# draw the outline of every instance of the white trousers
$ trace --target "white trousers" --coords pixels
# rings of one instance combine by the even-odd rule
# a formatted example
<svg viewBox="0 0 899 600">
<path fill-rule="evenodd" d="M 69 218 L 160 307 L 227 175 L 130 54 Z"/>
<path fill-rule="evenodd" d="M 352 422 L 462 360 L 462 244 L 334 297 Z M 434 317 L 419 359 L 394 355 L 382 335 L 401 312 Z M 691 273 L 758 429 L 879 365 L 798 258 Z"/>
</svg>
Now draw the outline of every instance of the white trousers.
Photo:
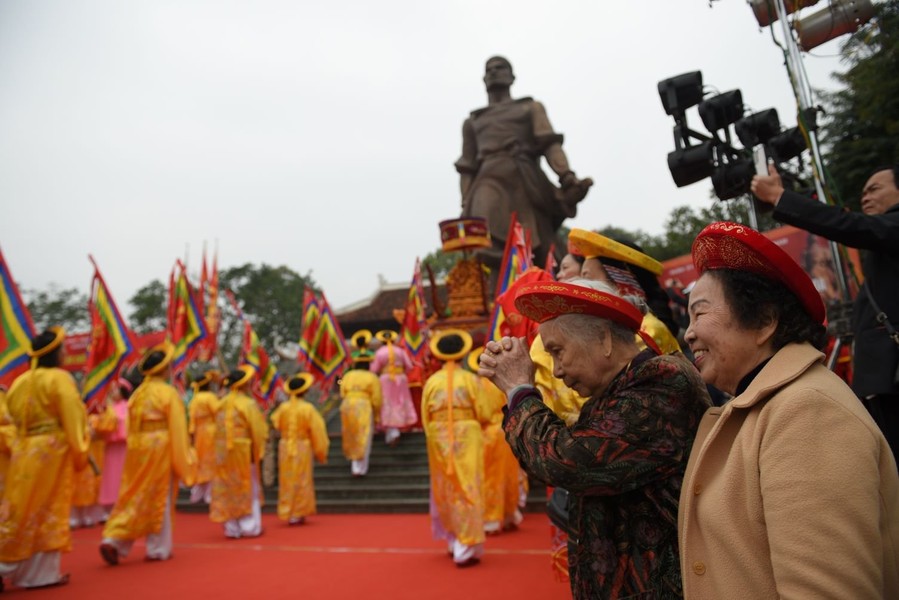
<svg viewBox="0 0 899 600">
<path fill-rule="evenodd" d="M 253 464 L 251 467 L 251 494 L 253 499 L 250 514 L 223 522 L 225 536 L 230 538 L 251 537 L 255 537 L 261 535 L 262 531 L 261 512 L 261 506 L 259 500 L 259 481 L 257 465 Z"/>
<path fill-rule="evenodd" d="M 385 431 L 385 443 L 389 444 L 398 439 L 401 434 L 399 428 L 392 427 L 388 427 Z"/>
<path fill-rule="evenodd" d="M 166 498 L 166 504 L 161 530 L 157 533 L 151 533 L 146 536 L 146 558 L 157 560 L 168 560 L 172 554 L 172 522 L 171 513 L 172 489 L 170 484 L 170 488 Z M 123 540 L 111 538 L 103 538 L 102 543 L 111 545 L 115 547 L 120 557 L 126 557 L 130 552 L 135 540 Z"/>
<path fill-rule="evenodd" d="M 8 563 L 0 562 L 0 576 L 9 576 L 13 585 L 25 588 L 50 585 L 57 582 L 61 578 L 60 569 L 61 552 L 57 551 L 36 553 L 27 559 L 22 561 Z"/>
<path fill-rule="evenodd" d="M 366 475 L 369 469 L 369 461 L 372 444 L 372 435 L 369 435 L 366 446 L 363 458 L 358 460 L 351 460 L 351 473 L 354 475 Z"/>
<path fill-rule="evenodd" d="M 448 545 L 448 551 L 452 552 L 454 562 L 458 563 L 462 563 L 473 558 L 482 558 L 484 551 L 484 544 L 477 544 L 469 546 L 462 543 L 454 538 Z"/>
</svg>

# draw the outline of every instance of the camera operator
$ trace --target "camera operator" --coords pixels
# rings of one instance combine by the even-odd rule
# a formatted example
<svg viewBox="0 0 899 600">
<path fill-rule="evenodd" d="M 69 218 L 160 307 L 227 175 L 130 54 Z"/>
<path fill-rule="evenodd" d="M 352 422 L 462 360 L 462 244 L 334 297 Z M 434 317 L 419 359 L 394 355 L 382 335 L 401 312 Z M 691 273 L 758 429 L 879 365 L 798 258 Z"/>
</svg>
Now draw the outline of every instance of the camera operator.
<svg viewBox="0 0 899 600">
<path fill-rule="evenodd" d="M 853 349 L 853 391 L 861 398 L 886 437 L 895 457 L 899 460 L 899 336 L 894 332 L 899 323 L 899 186 L 899 164 L 875 168 L 862 189 L 861 206 L 862 214 L 827 205 L 784 189 L 781 179 L 773 165 L 769 165 L 769 176 L 753 176 L 751 191 L 760 201 L 774 206 L 773 217 L 778 221 L 798 227 L 836 242 L 865 251 L 863 255 L 864 286 L 855 299 L 852 317 Z"/>
</svg>

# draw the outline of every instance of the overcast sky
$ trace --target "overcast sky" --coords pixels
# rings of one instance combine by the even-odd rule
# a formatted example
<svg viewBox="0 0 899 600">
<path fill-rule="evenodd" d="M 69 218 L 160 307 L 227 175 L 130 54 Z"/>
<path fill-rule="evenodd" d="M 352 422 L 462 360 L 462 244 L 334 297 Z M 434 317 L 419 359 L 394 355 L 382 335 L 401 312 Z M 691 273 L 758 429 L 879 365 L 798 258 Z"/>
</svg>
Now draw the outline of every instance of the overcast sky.
<svg viewBox="0 0 899 600">
<path fill-rule="evenodd" d="M 153 279 L 166 280 L 174 261 L 188 253 L 191 272 L 198 272 L 203 243 L 218 244 L 220 269 L 245 263 L 283 265 L 314 278 L 336 309 L 374 294 L 380 275 L 390 282 L 409 282 L 415 260 L 440 247 L 438 222 L 460 214 L 459 185 L 453 164 L 461 152 L 461 124 L 470 111 L 487 104 L 482 78 L 485 59 L 497 53 L 511 59 L 515 72 L 514 97 L 531 96 L 543 102 L 577 175 L 594 177 L 595 185 L 568 226 L 592 229 L 609 225 L 659 234 L 672 208 L 686 204 L 698 208 L 709 205 L 709 180 L 678 190 L 665 164 L 672 147 L 672 120 L 664 114 L 656 89 L 658 81 L 683 72 L 702 69 L 706 85 L 725 91 L 738 86 L 752 111 L 776 106 L 785 125 L 795 125 L 795 106 L 780 51 L 743 0 L 623 0 L 495 1 L 349 0 L 330 2 L 275 0 L 1 0 L 0 9 L 0 246 L 15 278 L 24 289 L 47 289 L 51 284 L 88 291 L 92 269 L 87 256 L 93 254 L 125 315 L 133 292 Z M 829 42 L 804 60 L 813 86 L 834 87 L 830 72 L 839 69 L 838 42 Z M 691 124 L 702 129 L 694 111 Z"/>
</svg>

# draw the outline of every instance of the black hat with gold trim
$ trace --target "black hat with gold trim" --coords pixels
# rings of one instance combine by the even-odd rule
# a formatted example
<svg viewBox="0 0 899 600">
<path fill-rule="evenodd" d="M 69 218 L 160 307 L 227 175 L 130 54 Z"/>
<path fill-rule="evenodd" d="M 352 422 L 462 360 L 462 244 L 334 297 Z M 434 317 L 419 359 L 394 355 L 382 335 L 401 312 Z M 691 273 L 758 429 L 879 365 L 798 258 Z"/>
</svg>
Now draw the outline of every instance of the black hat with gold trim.
<svg viewBox="0 0 899 600">
<path fill-rule="evenodd" d="M 249 364 L 242 364 L 228 374 L 227 379 L 227 385 L 231 390 L 235 390 L 244 386 L 250 382 L 256 373 L 256 368 Z"/>
<path fill-rule="evenodd" d="M 352 362 L 372 362 L 374 358 L 374 353 L 367 348 L 373 336 L 371 332 L 365 328 L 354 333 L 351 338 L 351 342 L 354 348 L 351 352 L 351 358 Z"/>
<path fill-rule="evenodd" d="M 196 391 L 203 387 L 218 381 L 220 374 L 216 369 L 207 369 L 195 380 L 190 384 Z"/>
<path fill-rule="evenodd" d="M 291 396 L 299 396 L 305 393 L 314 384 L 315 380 L 314 376 L 310 373 L 306 372 L 300 372 L 289 378 L 283 385 L 283 390 Z"/>
<path fill-rule="evenodd" d="M 380 330 L 375 335 L 376 339 L 384 343 L 389 344 L 395 343 L 398 338 L 397 332 L 390 330 Z"/>
<path fill-rule="evenodd" d="M 483 346 L 470 351 L 466 360 L 466 365 L 469 370 L 474 373 L 477 374 L 479 367 L 479 359 L 481 355 L 484 352 L 485 348 Z"/>
<path fill-rule="evenodd" d="M 28 353 L 32 360 L 34 364 L 38 358 L 45 356 L 58 349 L 62 344 L 66 336 L 64 328 L 60 326 L 52 326 L 34 338 L 31 343 L 32 348 Z"/>
<path fill-rule="evenodd" d="M 160 373 L 171 363 L 175 350 L 175 346 L 167 340 L 149 349 L 142 358 L 138 366 L 140 373 L 145 376 L 155 375 Z"/>
<path fill-rule="evenodd" d="M 459 329 L 445 329 L 437 332 L 432 335 L 429 345 L 432 355 L 438 359 L 445 362 L 452 361 L 458 361 L 469 353 L 473 345 L 473 341 L 471 335 L 466 331 Z"/>
</svg>

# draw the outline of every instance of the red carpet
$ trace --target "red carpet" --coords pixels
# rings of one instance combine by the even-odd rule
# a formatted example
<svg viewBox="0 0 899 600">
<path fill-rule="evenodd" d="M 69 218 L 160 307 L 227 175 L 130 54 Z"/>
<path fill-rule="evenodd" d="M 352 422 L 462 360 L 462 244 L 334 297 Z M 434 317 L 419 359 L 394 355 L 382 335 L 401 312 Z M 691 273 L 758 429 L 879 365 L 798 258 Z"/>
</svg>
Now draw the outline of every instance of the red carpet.
<svg viewBox="0 0 899 600">
<path fill-rule="evenodd" d="M 205 514 L 176 514 L 174 559 L 161 563 L 145 562 L 143 541 L 137 543 L 129 556 L 116 567 L 105 566 L 98 552 L 100 528 L 75 530 L 73 552 L 63 556 L 63 571 L 71 573 L 71 582 L 63 587 L 29 591 L 8 587 L 2 597 L 29 600 L 64 598 L 135 600 L 149 599 L 262 598 L 438 600 L 557 599 L 570 598 L 568 584 L 556 582 L 550 568 L 548 521 L 544 514 L 528 514 L 519 530 L 487 539 L 485 556 L 478 566 L 458 570 L 446 553 L 445 543 L 432 540 L 428 515 L 315 515 L 303 526 L 289 527 L 272 514 L 263 514 L 265 533 L 257 539 L 226 540 L 219 525 L 210 522 Z"/>
</svg>

